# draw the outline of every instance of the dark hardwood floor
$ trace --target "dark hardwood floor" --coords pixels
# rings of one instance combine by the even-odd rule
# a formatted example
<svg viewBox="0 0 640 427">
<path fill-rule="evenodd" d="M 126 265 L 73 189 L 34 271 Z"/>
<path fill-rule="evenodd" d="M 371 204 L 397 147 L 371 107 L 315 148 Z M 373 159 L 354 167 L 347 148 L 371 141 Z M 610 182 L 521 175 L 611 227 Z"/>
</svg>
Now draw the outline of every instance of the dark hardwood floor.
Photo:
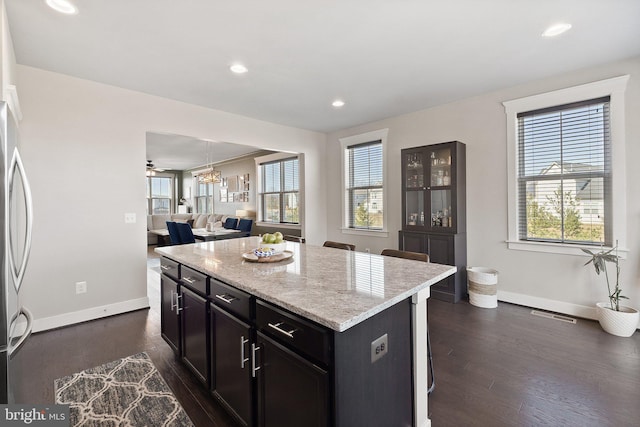
<svg viewBox="0 0 640 427">
<path fill-rule="evenodd" d="M 429 398 L 429 411 L 433 426 L 640 426 L 640 333 L 628 338 L 614 337 L 602 331 L 596 322 L 580 319 L 574 324 L 533 316 L 528 308 L 501 303 L 497 309 L 480 309 L 463 302 L 454 304 L 429 300 L 429 321 L 434 360 L 436 388 Z M 159 261 L 151 254 L 148 261 L 149 273 L 148 286 L 152 308 L 32 335 L 15 360 L 21 371 L 21 388 L 16 395 L 18 402 L 53 404 L 53 383 L 54 379 L 142 351 L 147 352 L 196 426 L 233 426 L 232 421 L 174 355 L 160 335 L 159 302 Z"/>
</svg>

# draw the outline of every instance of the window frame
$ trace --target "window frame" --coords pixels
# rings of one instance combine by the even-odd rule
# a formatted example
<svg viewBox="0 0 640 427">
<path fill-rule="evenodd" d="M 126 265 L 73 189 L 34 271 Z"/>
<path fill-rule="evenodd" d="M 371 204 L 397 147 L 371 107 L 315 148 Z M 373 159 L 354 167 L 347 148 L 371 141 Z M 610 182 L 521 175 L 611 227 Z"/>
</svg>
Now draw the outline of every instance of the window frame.
<svg viewBox="0 0 640 427">
<path fill-rule="evenodd" d="M 342 216 L 341 225 L 341 232 L 344 234 L 350 234 L 384 238 L 388 237 L 388 193 L 387 189 L 388 185 L 387 170 L 387 150 L 388 128 L 386 128 L 361 134 L 340 138 L 339 139 L 341 146 L 341 212 Z M 348 185 L 347 166 L 348 158 L 347 151 L 349 147 L 376 141 L 380 140 L 382 147 L 382 175 L 383 183 L 382 187 L 383 215 L 383 225 L 381 230 L 371 229 L 353 228 L 348 225 L 352 214 L 347 203 L 346 193 L 349 189 Z"/>
<path fill-rule="evenodd" d="M 213 214 L 214 206 L 214 195 L 215 191 L 213 182 L 209 183 L 202 184 L 198 181 L 199 176 L 195 176 L 193 179 L 193 184 L 195 188 L 195 193 L 193 197 L 193 213 L 206 214 L 208 215 Z M 206 207 L 210 208 L 210 211 L 203 212 L 199 212 L 198 207 L 198 202 L 201 197 L 205 200 L 205 209 Z M 200 185 L 204 185 L 206 189 L 204 194 L 201 195 L 199 191 Z M 208 191 L 211 190 L 211 193 Z"/>
<path fill-rule="evenodd" d="M 295 153 L 283 153 L 285 152 L 255 158 L 256 166 L 256 175 L 257 179 L 256 188 L 257 201 L 256 205 L 257 209 L 257 225 L 268 227 L 276 227 L 297 229 L 301 229 L 304 216 L 304 208 L 303 204 L 304 196 L 304 168 L 303 155 Z M 281 191 L 275 192 L 263 192 L 264 180 L 262 166 L 266 164 L 273 164 L 278 162 L 281 166 L 281 173 L 280 177 Z M 298 161 L 298 191 L 285 191 L 284 186 L 284 174 L 282 170 L 284 162 L 294 159 Z M 264 196 L 270 194 L 278 194 L 280 198 L 280 222 L 265 221 L 264 218 L 265 207 L 264 202 Z M 298 205 L 298 222 L 282 222 L 284 213 L 283 205 L 285 194 L 296 194 Z"/>
<path fill-rule="evenodd" d="M 169 213 L 165 215 L 169 215 L 174 213 L 175 190 L 174 185 L 174 180 L 175 178 L 173 174 L 162 173 L 151 176 L 146 176 L 147 184 L 146 197 L 147 205 L 147 209 L 148 215 L 157 215 L 153 213 L 153 200 L 169 200 Z M 170 193 L 169 197 L 152 197 L 152 191 L 153 193 L 151 182 L 154 179 L 169 179 L 169 187 Z"/>
<path fill-rule="evenodd" d="M 577 102 L 609 96 L 610 102 L 611 174 L 611 188 L 616 190 L 611 192 L 611 233 L 613 242 L 617 241 L 620 255 L 624 257 L 628 249 L 626 244 L 627 238 L 626 176 L 625 153 L 626 149 L 625 134 L 625 92 L 629 75 L 617 77 L 503 102 L 506 116 L 507 139 L 508 209 L 508 236 L 506 241 L 509 249 L 561 254 L 582 255 L 581 247 L 593 249 L 593 245 L 586 244 L 532 241 L 520 240 L 519 232 L 520 228 L 519 217 L 520 202 L 518 191 L 518 113 L 544 109 Z"/>
</svg>

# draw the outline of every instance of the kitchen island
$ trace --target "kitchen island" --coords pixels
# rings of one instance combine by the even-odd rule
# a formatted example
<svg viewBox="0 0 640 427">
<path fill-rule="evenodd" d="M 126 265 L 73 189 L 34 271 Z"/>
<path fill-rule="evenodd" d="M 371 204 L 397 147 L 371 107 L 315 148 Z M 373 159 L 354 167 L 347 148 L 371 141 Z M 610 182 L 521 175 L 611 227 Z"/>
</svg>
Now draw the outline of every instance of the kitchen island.
<svg viewBox="0 0 640 427">
<path fill-rule="evenodd" d="M 273 263 L 248 261 L 242 256 L 259 246 L 259 237 L 245 238 L 159 248 L 155 251 L 162 255 L 163 336 L 219 401 L 244 425 L 293 425 L 294 420 L 304 420 L 304 425 L 344 426 L 357 425 L 429 425 L 427 414 L 426 302 L 430 286 L 456 272 L 454 267 L 288 242 L 286 249 L 292 253 L 291 259 Z M 242 390 L 237 389 L 239 383 L 246 384 Z"/>
</svg>

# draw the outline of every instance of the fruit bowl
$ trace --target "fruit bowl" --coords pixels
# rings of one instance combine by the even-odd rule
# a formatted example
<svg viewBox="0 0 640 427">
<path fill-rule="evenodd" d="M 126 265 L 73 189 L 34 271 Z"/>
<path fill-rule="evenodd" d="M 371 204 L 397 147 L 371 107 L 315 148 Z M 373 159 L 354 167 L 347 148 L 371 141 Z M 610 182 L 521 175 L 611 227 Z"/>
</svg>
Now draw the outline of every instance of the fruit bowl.
<svg viewBox="0 0 640 427">
<path fill-rule="evenodd" d="M 271 249 L 275 254 L 280 253 L 282 253 L 286 248 L 286 242 L 276 243 L 269 243 L 261 242 L 260 245 L 260 249 Z"/>
<path fill-rule="evenodd" d="M 275 255 L 276 252 L 272 249 L 264 246 L 259 247 L 261 248 L 254 249 L 253 253 L 259 258 L 268 257 L 274 255 Z"/>
</svg>

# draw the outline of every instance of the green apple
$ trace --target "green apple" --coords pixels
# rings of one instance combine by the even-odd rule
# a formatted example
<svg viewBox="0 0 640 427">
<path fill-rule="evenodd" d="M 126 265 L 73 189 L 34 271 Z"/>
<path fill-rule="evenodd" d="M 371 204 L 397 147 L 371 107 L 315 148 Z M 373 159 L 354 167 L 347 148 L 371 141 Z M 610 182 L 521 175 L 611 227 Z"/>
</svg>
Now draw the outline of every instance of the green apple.
<svg viewBox="0 0 640 427">
<path fill-rule="evenodd" d="M 262 237 L 262 241 L 265 243 L 269 243 L 269 242 L 271 238 L 271 234 L 267 233 L 265 233 Z"/>
<path fill-rule="evenodd" d="M 269 234 L 268 237 L 267 243 L 275 243 L 276 241 L 276 236 L 272 234 Z"/>
<path fill-rule="evenodd" d="M 283 238 L 281 237 L 276 236 L 275 244 L 276 243 L 281 243 L 283 242 Z"/>
<path fill-rule="evenodd" d="M 276 236 L 276 239 L 282 241 L 283 239 L 283 234 L 280 232 L 278 231 L 273 234 Z"/>
</svg>

